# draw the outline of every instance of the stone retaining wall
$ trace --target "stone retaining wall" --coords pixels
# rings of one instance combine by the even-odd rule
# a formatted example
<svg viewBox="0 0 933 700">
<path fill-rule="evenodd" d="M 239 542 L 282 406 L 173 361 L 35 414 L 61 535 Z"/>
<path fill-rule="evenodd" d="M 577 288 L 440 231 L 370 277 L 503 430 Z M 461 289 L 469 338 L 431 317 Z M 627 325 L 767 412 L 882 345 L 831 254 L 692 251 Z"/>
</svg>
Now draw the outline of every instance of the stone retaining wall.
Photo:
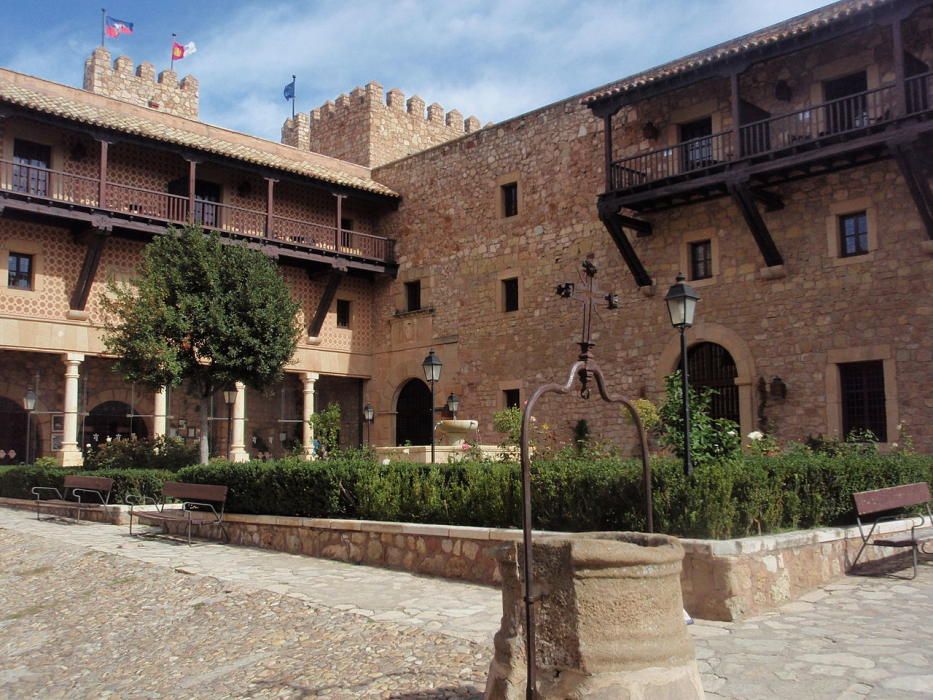
<svg viewBox="0 0 933 700">
<path fill-rule="evenodd" d="M 360 564 L 378 566 L 496 586 L 501 582 L 495 554 L 503 543 L 521 541 L 520 530 L 369 521 L 227 514 L 225 520 L 231 543 Z M 730 540 L 681 539 L 685 552 L 681 582 L 685 607 L 690 614 L 701 619 L 733 620 L 774 608 L 844 574 L 861 546 L 857 528 L 846 528 L 828 528 Z M 87 519 L 122 525 L 128 525 L 128 506 L 114 506 L 86 513 Z M 859 562 L 870 562 L 902 555 L 903 551 L 868 547 Z M 876 530 L 878 535 L 906 531 L 916 519 L 885 523 Z M 31 501 L 0 498 L 0 505 L 35 510 Z M 221 533 L 215 528 L 201 528 L 197 535 L 218 539 Z M 183 534 L 183 522 L 168 525 L 175 534 Z M 563 534 L 537 531 L 535 536 Z M 145 523 L 145 513 L 138 512 L 140 522 Z"/>
</svg>

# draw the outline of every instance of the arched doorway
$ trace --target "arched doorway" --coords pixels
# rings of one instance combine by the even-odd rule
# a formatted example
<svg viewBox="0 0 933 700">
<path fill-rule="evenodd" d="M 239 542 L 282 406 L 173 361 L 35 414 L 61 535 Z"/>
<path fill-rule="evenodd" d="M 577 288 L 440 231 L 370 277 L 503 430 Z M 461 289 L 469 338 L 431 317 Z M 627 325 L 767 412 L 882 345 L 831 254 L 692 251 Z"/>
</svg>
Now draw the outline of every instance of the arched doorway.
<svg viewBox="0 0 933 700">
<path fill-rule="evenodd" d="M 83 444 L 97 445 L 98 443 L 105 442 L 107 438 L 128 438 L 133 434 L 140 439 L 148 438 L 148 431 L 143 420 L 138 417 L 130 417 L 135 413 L 131 406 L 121 401 L 106 401 L 94 407 L 84 419 Z"/>
<path fill-rule="evenodd" d="M 700 342 L 688 348 L 687 354 L 688 358 L 689 379 L 691 386 L 695 388 L 708 387 L 715 390 L 710 406 L 712 418 L 726 418 L 740 424 L 739 389 L 735 382 L 737 375 L 737 366 L 730 353 L 722 346 L 712 342 Z"/>
<path fill-rule="evenodd" d="M 27 415 L 25 409 L 18 403 L 6 397 L 0 396 L 0 465 L 16 464 L 24 462 L 26 458 L 27 430 Z"/>
<path fill-rule="evenodd" d="M 431 392 L 426 383 L 418 379 L 411 379 L 404 385 L 399 393 L 396 405 L 396 444 L 427 445 L 431 444 L 432 428 L 432 421 Z"/>
</svg>

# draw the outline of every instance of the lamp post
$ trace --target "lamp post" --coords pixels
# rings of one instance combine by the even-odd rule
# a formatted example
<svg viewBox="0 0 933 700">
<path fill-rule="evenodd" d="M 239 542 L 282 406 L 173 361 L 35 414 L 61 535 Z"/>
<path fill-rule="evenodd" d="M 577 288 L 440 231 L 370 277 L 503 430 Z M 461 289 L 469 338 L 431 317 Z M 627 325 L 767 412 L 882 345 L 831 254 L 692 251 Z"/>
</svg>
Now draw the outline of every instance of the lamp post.
<svg viewBox="0 0 933 700">
<path fill-rule="evenodd" d="M 456 420 L 457 413 L 459 409 L 459 405 L 460 401 L 458 396 L 452 393 L 448 397 L 446 403 L 448 410 L 451 414 L 453 419 Z"/>
<path fill-rule="evenodd" d="M 363 417 L 366 424 L 366 441 L 367 447 L 371 446 L 371 427 L 374 420 L 374 407 L 368 402 L 363 409 Z"/>
<path fill-rule="evenodd" d="M 25 459 L 25 463 L 29 465 L 30 453 L 31 421 L 31 417 L 36 405 L 37 399 L 37 394 L 30 386 L 27 390 L 23 398 L 23 406 L 27 413 L 26 449 Z"/>
<path fill-rule="evenodd" d="M 442 363 L 432 348 L 429 353 L 422 362 L 422 367 L 426 381 L 430 383 L 431 387 L 431 463 L 435 463 L 435 440 L 434 427 L 435 405 L 435 390 L 437 381 L 439 381 L 441 373 Z"/>
<path fill-rule="evenodd" d="M 228 418 L 227 422 L 228 426 L 227 437 L 227 447 L 228 459 L 232 458 L 231 454 L 232 418 L 232 408 L 237 396 L 237 389 L 228 387 L 223 392 L 224 401 L 228 409 Z"/>
<path fill-rule="evenodd" d="M 685 283 L 685 277 L 679 273 L 674 284 L 670 288 L 665 297 L 672 326 L 680 330 L 682 385 L 682 393 L 684 424 L 684 473 L 689 476 L 692 470 L 690 451 L 690 422 L 688 370 L 687 353 L 685 331 L 693 325 L 696 303 L 700 298 L 693 289 Z"/>
</svg>

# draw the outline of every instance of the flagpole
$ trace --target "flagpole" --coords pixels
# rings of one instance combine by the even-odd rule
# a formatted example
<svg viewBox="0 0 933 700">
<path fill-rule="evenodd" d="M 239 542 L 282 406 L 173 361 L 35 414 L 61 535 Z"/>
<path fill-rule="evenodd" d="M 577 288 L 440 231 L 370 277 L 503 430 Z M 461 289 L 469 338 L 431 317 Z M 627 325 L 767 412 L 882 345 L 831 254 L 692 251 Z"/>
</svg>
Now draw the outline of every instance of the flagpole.
<svg viewBox="0 0 933 700">
<path fill-rule="evenodd" d="M 105 37 L 106 15 L 106 8 L 101 8 L 102 15 L 101 34 L 101 47 L 105 49 Z"/>
<path fill-rule="evenodd" d="M 172 33 L 172 44 L 170 56 L 171 59 L 170 68 L 174 72 L 175 52 L 174 47 L 176 43 L 176 33 Z"/>
<path fill-rule="evenodd" d="M 292 101 L 292 119 L 294 123 L 295 115 L 296 92 L 295 89 L 296 81 L 296 77 L 293 73 L 293 79 L 292 83 L 293 87 L 292 94 L 293 92 Z"/>
</svg>

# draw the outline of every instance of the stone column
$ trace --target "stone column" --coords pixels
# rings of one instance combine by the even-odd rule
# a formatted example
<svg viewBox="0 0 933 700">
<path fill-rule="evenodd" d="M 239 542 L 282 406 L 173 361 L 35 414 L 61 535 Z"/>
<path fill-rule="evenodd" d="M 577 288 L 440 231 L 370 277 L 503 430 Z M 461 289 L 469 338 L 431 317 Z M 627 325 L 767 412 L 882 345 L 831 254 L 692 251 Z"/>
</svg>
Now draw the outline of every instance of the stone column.
<svg viewBox="0 0 933 700">
<path fill-rule="evenodd" d="M 249 454 L 246 449 L 245 442 L 245 427 L 246 419 L 245 414 L 246 398 L 245 391 L 246 387 L 242 382 L 236 382 L 235 386 L 237 391 L 236 398 L 233 404 L 232 423 L 232 435 L 229 456 L 230 461 L 239 462 L 249 461 Z"/>
<path fill-rule="evenodd" d="M 568 698 L 675 698 L 679 700 L 699 700 L 704 697 L 691 639 L 684 622 L 680 575 L 684 551 L 679 542 L 668 536 L 626 532 L 606 532 L 535 538 L 534 549 L 536 643 L 537 683 L 540 700 L 564 700 Z M 487 681 L 485 700 L 523 700 L 526 696 L 524 611 L 521 543 L 512 543 L 502 548 L 498 555 L 502 577 L 503 611 L 501 626 L 494 639 L 495 652 Z"/>
<path fill-rule="evenodd" d="M 79 366 L 85 357 L 83 353 L 76 353 L 68 352 L 63 360 L 66 367 L 65 376 L 64 421 L 64 431 L 61 454 L 61 465 L 67 467 L 83 465 L 83 456 L 78 438 L 79 370 Z"/>
<path fill-rule="evenodd" d="M 310 420 L 314 412 L 315 406 L 315 384 L 320 375 L 314 372 L 305 372 L 302 376 L 304 391 L 303 411 L 302 415 L 303 421 L 303 426 L 302 441 L 304 458 L 308 460 L 314 459 L 315 454 L 313 444 L 314 435 Z"/>
<path fill-rule="evenodd" d="M 154 395 L 153 437 L 164 437 L 167 433 L 167 389 L 163 385 Z"/>
</svg>

